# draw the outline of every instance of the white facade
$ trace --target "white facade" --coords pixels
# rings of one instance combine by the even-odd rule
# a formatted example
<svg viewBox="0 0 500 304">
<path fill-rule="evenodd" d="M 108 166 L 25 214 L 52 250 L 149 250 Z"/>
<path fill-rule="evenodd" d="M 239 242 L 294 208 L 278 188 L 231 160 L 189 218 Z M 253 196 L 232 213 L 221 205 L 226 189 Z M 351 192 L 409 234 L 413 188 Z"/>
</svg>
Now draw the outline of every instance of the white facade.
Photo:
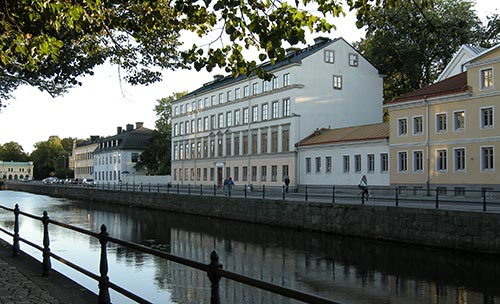
<svg viewBox="0 0 500 304">
<path fill-rule="evenodd" d="M 94 160 L 93 153 L 97 147 L 97 143 L 88 142 L 78 146 L 73 147 L 72 155 L 70 163 L 73 164 L 72 168 L 74 172 L 74 178 L 80 180 L 86 179 L 93 178 L 94 167 Z"/>
<path fill-rule="evenodd" d="M 486 49 L 479 47 L 474 47 L 466 45 L 462 45 L 458 51 L 454 55 L 452 59 L 441 73 L 435 81 L 438 82 L 448 78 L 466 71 L 466 64 L 472 59 L 478 55 L 482 52 L 486 50 Z"/>
<path fill-rule="evenodd" d="M 172 182 L 183 184 L 220 184 L 225 176 L 232 176 L 236 184 L 246 184 L 280 186 L 285 176 L 290 176 L 293 185 L 298 180 L 297 159 L 295 145 L 304 135 L 312 133 L 317 128 L 335 128 L 382 122 L 382 78 L 376 69 L 344 40 L 340 38 L 333 40 L 319 39 L 315 45 L 294 53 L 285 60 L 274 65 L 265 65 L 264 68 L 274 74 L 275 79 L 266 82 L 256 77 L 218 77 L 214 80 L 173 103 L 172 134 Z"/>
</svg>

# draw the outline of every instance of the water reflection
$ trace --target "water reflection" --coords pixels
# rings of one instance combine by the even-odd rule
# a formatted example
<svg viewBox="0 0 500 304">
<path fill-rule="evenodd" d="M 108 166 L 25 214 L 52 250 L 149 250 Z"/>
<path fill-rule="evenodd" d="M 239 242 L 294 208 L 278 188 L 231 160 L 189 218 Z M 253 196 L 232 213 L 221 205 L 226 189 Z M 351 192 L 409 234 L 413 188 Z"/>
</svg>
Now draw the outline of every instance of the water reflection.
<svg viewBox="0 0 500 304">
<path fill-rule="evenodd" d="M 107 225 L 110 236 L 161 248 L 173 254 L 208 263 L 210 252 L 215 249 L 219 253 L 220 261 L 226 269 L 267 281 L 323 296 L 342 303 L 500 303 L 500 257 L 412 246 L 354 238 L 250 224 L 157 211 L 112 207 L 96 203 L 62 200 L 12 191 L 0 191 L 0 204 L 8 206 L 10 200 L 16 200 L 23 211 L 40 214 L 46 209 L 52 219 L 98 232 L 102 224 Z M 156 303 L 209 303 L 209 281 L 204 273 L 118 246 L 110 244 L 109 250 L 110 268 L 110 279 Z M 83 237 L 61 229 L 54 229 L 51 233 L 51 249 L 71 256 L 97 272 L 99 243 L 97 239 Z M 297 303 L 288 299 L 222 279 L 221 284 L 221 303 Z M 13 220 L 2 213 L 1 226 L 11 229 Z M 113 303 L 127 303 L 125 299 L 113 296 Z M 30 229 L 36 235 L 37 226 L 33 225 Z M 21 233 L 29 228 L 21 226 Z"/>
</svg>

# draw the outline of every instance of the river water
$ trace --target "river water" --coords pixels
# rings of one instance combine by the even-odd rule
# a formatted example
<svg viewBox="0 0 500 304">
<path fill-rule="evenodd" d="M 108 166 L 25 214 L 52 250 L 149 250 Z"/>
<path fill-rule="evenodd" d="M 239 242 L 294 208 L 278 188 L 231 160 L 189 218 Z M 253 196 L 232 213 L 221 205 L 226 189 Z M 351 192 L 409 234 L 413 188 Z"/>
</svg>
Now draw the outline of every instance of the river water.
<svg viewBox="0 0 500 304">
<path fill-rule="evenodd" d="M 206 263 L 212 250 L 216 250 L 225 269 L 328 298 L 344 304 L 427 303 L 473 304 L 478 303 L 500 303 L 500 256 L 477 254 L 385 242 L 257 225 L 157 211 L 104 205 L 97 203 L 64 199 L 13 191 L 0 191 L 0 205 L 12 208 L 17 203 L 22 211 L 39 216 L 46 210 L 51 219 L 97 232 L 102 224 L 106 224 L 110 237 L 150 245 L 176 255 Z M 205 273 L 177 264 L 108 243 L 109 276 L 111 281 L 154 303 L 210 303 L 209 281 Z M 100 246 L 97 239 L 51 225 L 50 230 L 50 246 L 52 252 L 98 274 Z M 221 303 L 251 304 L 256 303 L 300 303 L 289 299 L 221 279 Z M 42 244 L 42 223 L 20 216 L 20 237 Z M 98 292 L 97 283 L 53 259 L 52 267 L 70 277 L 92 291 Z M 0 226 L 13 231 L 13 214 L 2 209 L 0 213 Z M 112 291 L 111 299 L 114 304 L 135 303 Z M 41 253 L 21 242 L 21 249 L 41 261 Z M 0 236 L 11 243 L 11 238 L 1 232 Z"/>
</svg>

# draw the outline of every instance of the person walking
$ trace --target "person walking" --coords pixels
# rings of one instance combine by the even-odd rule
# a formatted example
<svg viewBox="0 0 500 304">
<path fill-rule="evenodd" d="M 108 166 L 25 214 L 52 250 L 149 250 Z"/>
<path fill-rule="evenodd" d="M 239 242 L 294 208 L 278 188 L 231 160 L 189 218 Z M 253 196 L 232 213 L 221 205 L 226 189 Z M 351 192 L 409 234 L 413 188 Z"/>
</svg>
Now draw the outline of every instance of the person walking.
<svg viewBox="0 0 500 304">
<path fill-rule="evenodd" d="M 288 176 L 286 176 L 284 180 L 285 188 L 285 192 L 288 193 L 289 186 L 290 182 L 290 180 Z"/>
<path fill-rule="evenodd" d="M 367 178 L 364 174 L 360 181 L 358 186 L 362 191 L 363 198 L 364 198 L 368 199 L 368 195 Z"/>
<path fill-rule="evenodd" d="M 230 178 L 229 176 L 227 185 L 228 191 L 228 195 L 231 196 L 231 192 L 232 188 L 235 184 L 231 176 Z"/>
</svg>

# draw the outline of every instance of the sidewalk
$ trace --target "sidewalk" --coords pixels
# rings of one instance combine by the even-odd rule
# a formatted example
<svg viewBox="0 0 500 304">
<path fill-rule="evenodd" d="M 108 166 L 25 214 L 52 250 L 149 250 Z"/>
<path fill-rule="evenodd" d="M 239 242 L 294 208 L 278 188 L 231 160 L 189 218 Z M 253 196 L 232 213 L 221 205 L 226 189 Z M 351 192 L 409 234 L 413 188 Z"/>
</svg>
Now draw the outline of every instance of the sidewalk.
<svg viewBox="0 0 500 304">
<path fill-rule="evenodd" d="M 58 304 L 68 303 L 77 304 L 97 303 L 97 295 L 81 286 L 59 273 L 53 270 L 49 277 L 41 277 L 42 270 L 41 263 L 30 256 L 23 253 L 13 259 L 10 245 L 0 239 L 0 304 Z"/>
</svg>

